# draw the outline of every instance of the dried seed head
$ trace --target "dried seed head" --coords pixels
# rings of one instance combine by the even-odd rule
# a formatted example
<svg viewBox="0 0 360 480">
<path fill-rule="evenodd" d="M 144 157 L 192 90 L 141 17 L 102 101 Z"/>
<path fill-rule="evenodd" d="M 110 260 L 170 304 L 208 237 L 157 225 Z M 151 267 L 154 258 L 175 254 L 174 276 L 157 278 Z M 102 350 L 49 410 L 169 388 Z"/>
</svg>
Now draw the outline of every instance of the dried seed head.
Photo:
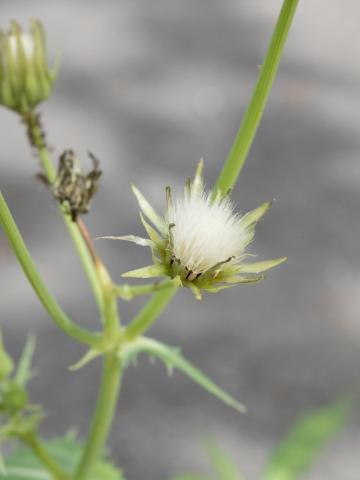
<svg viewBox="0 0 360 480">
<path fill-rule="evenodd" d="M 99 180 L 102 173 L 99 167 L 99 161 L 91 154 L 89 154 L 93 162 L 93 169 L 87 174 L 83 174 L 79 161 L 72 150 L 67 150 L 60 156 L 57 175 L 54 182 L 52 189 L 54 196 L 68 211 L 74 222 L 80 214 L 84 214 L 88 212 L 90 208 L 91 202 L 97 191 L 99 186 Z"/>
</svg>

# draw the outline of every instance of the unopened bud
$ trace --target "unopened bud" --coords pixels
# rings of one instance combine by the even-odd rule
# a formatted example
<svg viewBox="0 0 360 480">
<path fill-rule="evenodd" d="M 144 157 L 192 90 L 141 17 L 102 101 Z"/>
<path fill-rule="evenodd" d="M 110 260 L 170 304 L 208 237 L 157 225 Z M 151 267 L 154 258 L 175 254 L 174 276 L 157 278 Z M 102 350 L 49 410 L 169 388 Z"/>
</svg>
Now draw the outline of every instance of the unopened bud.
<svg viewBox="0 0 360 480">
<path fill-rule="evenodd" d="M 47 61 L 45 38 L 44 29 L 39 21 L 35 20 L 31 22 L 31 29 L 29 33 L 21 31 L 20 26 L 12 20 L 10 30 L 7 32 L 0 31 L 0 104 L 5 106 L 22 114 L 30 111 L 50 95 L 56 76 L 56 69 L 49 69 Z"/>
</svg>

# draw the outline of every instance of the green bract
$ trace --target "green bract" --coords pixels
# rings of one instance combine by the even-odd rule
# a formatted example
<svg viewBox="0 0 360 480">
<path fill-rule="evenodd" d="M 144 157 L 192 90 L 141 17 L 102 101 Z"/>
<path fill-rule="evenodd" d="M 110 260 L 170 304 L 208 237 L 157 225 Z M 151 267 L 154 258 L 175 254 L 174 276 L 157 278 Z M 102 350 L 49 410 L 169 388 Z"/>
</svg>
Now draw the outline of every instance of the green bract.
<svg viewBox="0 0 360 480">
<path fill-rule="evenodd" d="M 149 238 L 141 238 L 133 235 L 118 237 L 104 237 L 106 238 L 130 241 L 142 246 L 150 247 L 154 264 L 125 273 L 124 277 L 145 278 L 167 276 L 173 278 L 178 277 L 182 286 L 191 288 L 197 299 L 201 299 L 201 290 L 213 293 L 240 283 L 256 283 L 264 278 L 263 272 L 285 261 L 286 257 L 248 264 L 245 259 L 251 256 L 244 251 L 254 238 L 256 224 L 269 208 L 272 203 L 268 202 L 242 216 L 235 213 L 229 195 L 205 193 L 202 176 L 203 162 L 200 161 L 194 179 L 186 181 L 184 194 L 173 200 L 170 187 L 166 188 L 167 209 L 163 217 L 157 214 L 137 188 L 132 187 L 141 209 L 140 218 Z"/>
<path fill-rule="evenodd" d="M 0 31 L 0 103 L 5 106 L 22 114 L 30 111 L 37 105 L 48 97 L 51 92 L 56 76 L 56 68 L 49 69 L 46 56 L 46 49 L 44 29 L 39 21 L 33 20 L 31 23 L 31 28 L 30 33 L 24 33 L 16 22 L 12 20 L 9 32 Z"/>
<path fill-rule="evenodd" d="M 5 379 L 12 373 L 14 366 L 12 358 L 9 355 L 6 351 L 3 344 L 1 330 L 0 332 L 0 382 Z"/>
</svg>

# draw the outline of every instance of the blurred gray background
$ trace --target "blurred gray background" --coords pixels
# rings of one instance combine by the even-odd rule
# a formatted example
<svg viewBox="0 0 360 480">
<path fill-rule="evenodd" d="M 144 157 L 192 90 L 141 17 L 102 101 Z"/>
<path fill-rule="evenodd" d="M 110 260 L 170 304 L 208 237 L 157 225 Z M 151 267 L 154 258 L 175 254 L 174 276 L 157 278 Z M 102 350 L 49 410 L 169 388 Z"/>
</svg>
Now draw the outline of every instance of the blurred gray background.
<svg viewBox="0 0 360 480">
<path fill-rule="evenodd" d="M 301 1 L 277 80 L 256 141 L 233 196 L 240 210 L 246 211 L 273 197 L 276 203 L 258 228 L 254 251 L 263 259 L 287 255 L 288 263 L 269 273 L 267 280 L 258 286 L 241 286 L 196 303 L 189 291 L 182 291 L 150 332 L 154 337 L 181 347 L 185 355 L 250 408 L 246 416 L 234 413 L 178 372 L 169 380 L 161 363 L 152 364 L 144 357 L 137 368 L 127 371 L 111 439 L 112 458 L 125 469 L 128 480 L 166 480 L 172 473 L 207 469 L 203 446 L 204 438 L 213 437 L 235 460 L 248 479 L 258 479 L 270 452 L 304 410 L 320 407 L 359 385 L 360 347 L 360 66 L 359 22 L 360 6 L 357 0 Z M 40 18 L 47 27 L 50 52 L 61 51 L 61 72 L 51 100 L 41 108 L 55 157 L 71 146 L 82 159 L 84 168 L 90 167 L 87 150 L 94 152 L 101 160 L 104 176 L 95 204 L 86 221 L 93 235 L 143 233 L 129 183 L 133 181 L 160 210 L 164 207 L 164 185 L 179 187 L 193 172 L 199 158 L 204 157 L 206 182 L 211 186 L 230 147 L 249 98 L 281 3 L 277 0 L 130 0 L 56 1 L 1 0 L 1 25 L 5 27 L 12 17 L 26 24 L 30 17 Z M 35 363 L 38 375 L 31 384 L 33 402 L 44 401 L 48 415 L 42 429 L 48 436 L 62 434 L 72 424 L 84 435 L 93 409 L 100 372 L 98 361 L 76 373 L 69 373 L 66 368 L 80 357 L 79 347 L 55 328 L 24 278 L 4 237 L 0 235 L 1 326 L 10 351 L 17 357 L 30 330 L 39 337 Z M 78 260 L 49 194 L 32 179 L 38 168 L 16 115 L 0 110 L 2 138 L 0 143 L 1 187 L 40 270 L 61 304 L 81 324 L 95 327 L 99 319 Z M 360 478 L 360 418 L 357 414 L 346 430 L 328 447 L 306 479 L 356 480 Z M 144 265 L 150 260 L 147 250 L 136 246 L 106 241 L 96 244 L 115 280 L 126 270 Z M 141 300 L 120 306 L 126 323 L 141 305 Z"/>
</svg>

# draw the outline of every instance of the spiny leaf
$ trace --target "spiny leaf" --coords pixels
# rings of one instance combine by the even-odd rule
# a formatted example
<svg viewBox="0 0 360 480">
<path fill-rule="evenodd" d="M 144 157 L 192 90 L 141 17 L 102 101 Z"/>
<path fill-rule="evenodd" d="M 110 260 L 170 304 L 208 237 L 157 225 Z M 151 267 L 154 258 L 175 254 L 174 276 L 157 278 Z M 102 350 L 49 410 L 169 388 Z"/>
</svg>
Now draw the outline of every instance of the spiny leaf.
<svg viewBox="0 0 360 480">
<path fill-rule="evenodd" d="M 351 403 L 347 400 L 341 400 L 327 407 L 305 415 L 296 422 L 294 426 L 272 455 L 262 480 L 295 480 L 301 478 L 302 474 L 311 466 L 318 456 L 321 450 L 324 446 L 345 424 L 348 419 L 351 412 Z"/>
<path fill-rule="evenodd" d="M 20 447 L 5 459 L 5 463 L 7 475 L 0 475 L 0 479 L 5 480 L 52 480 L 51 476 L 44 468 L 30 450 Z M 78 463 L 84 447 L 75 439 L 68 435 L 64 437 L 55 439 L 46 444 L 47 451 L 56 459 L 63 470 L 67 472 L 72 472 Z M 105 459 L 102 459 L 97 462 L 87 480 L 124 480 L 121 472 Z"/>
<path fill-rule="evenodd" d="M 217 476 L 218 480 L 241 480 L 244 478 L 239 473 L 236 466 L 225 452 L 212 442 L 207 443 L 207 449 L 208 455 L 212 463 L 213 468 Z"/>
<path fill-rule="evenodd" d="M 81 358 L 79 361 L 69 367 L 68 367 L 70 371 L 75 371 L 81 369 L 93 360 L 102 354 L 102 352 L 96 349 L 92 348 L 90 348 Z"/>
<path fill-rule="evenodd" d="M 143 351 L 146 351 L 152 355 L 159 358 L 163 361 L 167 368 L 177 368 L 205 389 L 228 405 L 241 412 L 246 412 L 246 407 L 221 389 L 208 377 L 184 358 L 177 349 L 170 347 L 155 340 L 145 337 L 139 337 L 124 353 L 124 360 L 127 365 L 130 362 L 132 357 Z"/>
<path fill-rule="evenodd" d="M 31 370 L 31 366 L 34 352 L 35 351 L 36 341 L 35 336 L 30 335 L 27 339 L 23 352 L 19 360 L 14 380 L 21 386 L 26 386 L 27 382 L 32 378 L 33 374 Z"/>
</svg>

